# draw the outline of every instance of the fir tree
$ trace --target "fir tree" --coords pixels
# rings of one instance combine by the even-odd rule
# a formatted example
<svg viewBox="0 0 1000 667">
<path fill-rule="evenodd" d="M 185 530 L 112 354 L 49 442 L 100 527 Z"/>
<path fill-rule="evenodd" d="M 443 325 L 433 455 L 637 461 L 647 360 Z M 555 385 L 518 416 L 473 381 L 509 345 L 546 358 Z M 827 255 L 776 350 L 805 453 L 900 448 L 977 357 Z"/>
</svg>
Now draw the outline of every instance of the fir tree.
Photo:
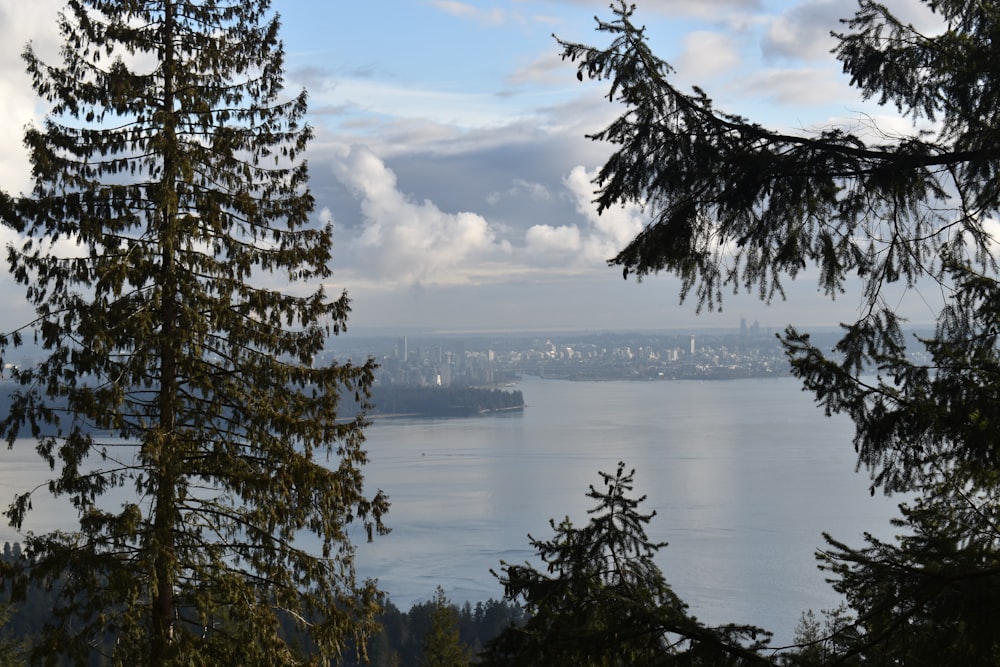
<svg viewBox="0 0 1000 667">
<path fill-rule="evenodd" d="M 859 280 L 861 309 L 832 351 L 820 350 L 805 333 L 789 327 L 782 337 L 795 373 L 828 412 L 846 413 L 855 421 L 858 462 L 872 473 L 872 491 L 920 493 L 899 522 L 905 536 L 890 545 L 868 537 L 868 546 L 856 550 L 832 539 L 822 561 L 832 569 L 856 619 L 828 642 L 843 660 L 944 663 L 946 654 L 922 649 L 937 623 L 946 630 L 954 664 L 996 664 L 991 634 L 981 623 L 992 622 L 998 537 L 994 522 L 1000 466 L 998 323 L 1000 319 L 1000 276 L 990 224 L 1000 216 L 1000 72 L 995 55 L 1000 16 L 995 3 L 977 0 L 923 0 L 939 25 L 926 34 L 897 18 L 884 3 L 860 0 L 854 16 L 844 21 L 835 52 L 862 97 L 891 105 L 915 122 L 911 133 L 883 132 L 866 117 L 852 129 L 834 127 L 814 132 L 781 132 L 716 108 L 705 91 L 682 92 L 671 83 L 672 67 L 652 53 L 632 7 L 618 2 L 611 21 L 598 21 L 598 30 L 612 37 L 607 49 L 561 41 L 564 57 L 578 62 L 578 76 L 610 81 L 609 99 L 624 104 L 624 114 L 592 137 L 616 148 L 596 179 L 599 209 L 636 202 L 650 212 L 650 223 L 610 263 L 639 278 L 664 270 L 682 278 L 682 298 L 694 294 L 699 308 L 720 308 L 723 289 L 755 291 L 764 301 L 784 296 L 784 282 L 812 269 L 826 295 L 840 296 Z M 930 286 L 936 299 L 924 301 L 937 318 L 934 334 L 908 338 L 897 294 Z"/>
<path fill-rule="evenodd" d="M 469 651 L 459 640 L 458 611 L 447 599 L 442 588 L 439 585 L 434 598 L 431 625 L 424 639 L 420 663 L 420 667 L 467 667 L 470 663 Z"/>
<path fill-rule="evenodd" d="M 849 412 L 858 425 L 856 442 L 862 463 L 873 471 L 876 485 L 893 492 L 920 486 L 922 474 L 939 461 L 995 466 L 1000 448 L 983 421 L 998 401 L 993 380 L 997 308 L 1000 298 L 989 220 L 1000 211 L 1000 132 L 994 111 L 1000 101 L 1000 69 L 994 65 L 992 40 L 1000 20 L 993 3 L 959 0 L 925 2 L 940 21 L 941 33 L 926 36 L 895 18 L 883 4 L 863 0 L 839 41 L 836 53 L 863 96 L 894 104 L 911 118 L 937 121 L 937 129 L 900 136 L 875 131 L 853 134 L 838 126 L 811 134 L 785 134 L 716 108 L 702 89 L 686 94 L 670 84 L 671 66 L 651 53 L 643 29 L 633 22 L 633 9 L 620 2 L 613 21 L 598 21 L 598 30 L 614 36 L 607 49 L 563 42 L 563 57 L 579 62 L 579 76 L 611 80 L 609 98 L 625 105 L 625 113 L 591 138 L 611 143 L 617 149 L 596 177 L 599 210 L 631 202 L 647 206 L 652 221 L 610 263 L 639 278 L 664 270 L 682 279 L 682 298 L 695 293 L 699 308 L 720 308 L 723 288 L 755 292 L 766 300 L 784 295 L 783 281 L 812 267 L 825 294 L 839 296 L 854 277 L 862 281 L 860 319 L 846 326 L 835 356 L 811 346 L 807 335 L 790 328 L 783 337 L 797 373 L 831 411 Z M 901 318 L 883 292 L 890 283 L 915 289 L 922 280 L 944 296 L 937 334 L 921 345 L 938 354 L 933 364 L 908 364 Z M 885 373 L 872 384 L 862 377 L 873 370 Z"/>
<path fill-rule="evenodd" d="M 614 474 L 601 473 L 605 489 L 591 487 L 587 495 L 597 503 L 586 526 L 577 529 L 568 518 L 559 523 L 550 522 L 556 536 L 546 541 L 530 538 L 546 571 L 540 571 L 530 564 L 517 565 L 504 563 L 500 577 L 508 601 L 523 601 L 528 620 L 521 626 L 511 626 L 490 642 L 481 657 L 485 665 L 564 665 L 604 667 L 663 664 L 710 665 L 737 665 L 770 664 L 760 651 L 765 648 L 767 633 L 752 626 L 728 625 L 714 628 L 705 626 L 687 612 L 687 606 L 673 591 L 652 559 L 665 544 L 650 541 L 644 528 L 656 513 L 643 514 L 638 509 L 645 497 L 632 497 L 634 471 L 627 472 L 621 462 Z"/>
<path fill-rule="evenodd" d="M 867 664 L 995 665 L 1000 654 L 1000 638 L 994 630 L 1000 622 L 1000 508 L 997 488 L 959 493 L 950 482 L 942 482 L 936 490 L 928 489 L 924 495 L 901 506 L 902 516 L 894 522 L 902 536 L 890 543 L 866 534 L 864 548 L 853 548 L 827 535 L 827 548 L 818 554 L 822 567 L 830 572 L 834 588 L 845 596 L 853 622 L 836 624 L 827 634 L 841 663 L 860 658 Z"/>
<path fill-rule="evenodd" d="M 1 340 L 8 355 L 26 334 L 45 350 L 42 362 L 14 373 L 20 387 L 2 427 L 9 444 L 29 434 L 55 475 L 47 490 L 70 501 L 80 517 L 77 528 L 24 540 L 32 577 L 62 582 L 60 601 L 35 655 L 60 653 L 85 664 L 94 645 L 106 647 L 114 664 L 292 664 L 300 661 L 291 639 L 278 628 L 291 622 L 323 656 L 335 655 L 353 637 L 363 646 L 381 597 L 373 581 L 357 582 L 348 526 L 358 521 L 369 536 L 381 530 L 387 499 L 363 492 L 363 417 L 342 423 L 336 419 L 341 395 L 366 401 L 373 365 L 319 363 L 326 338 L 343 330 L 349 310 L 347 294 L 330 299 L 319 285 L 330 276 L 331 228 L 314 225 L 304 152 L 312 133 L 304 121 L 306 93 L 282 97 L 283 48 L 268 0 L 72 0 L 57 20 L 64 44 L 61 63 L 43 63 L 29 45 L 23 54 L 35 91 L 51 106 L 43 124 L 26 131 L 34 186 L 29 194 L 3 195 L 0 217 L 24 239 L 8 252 L 10 269 L 37 312 L 35 320 Z M 7 513 L 15 527 L 29 526 L 32 492 L 18 496 Z M 112 490 L 128 499 L 120 505 L 101 500 Z"/>
</svg>

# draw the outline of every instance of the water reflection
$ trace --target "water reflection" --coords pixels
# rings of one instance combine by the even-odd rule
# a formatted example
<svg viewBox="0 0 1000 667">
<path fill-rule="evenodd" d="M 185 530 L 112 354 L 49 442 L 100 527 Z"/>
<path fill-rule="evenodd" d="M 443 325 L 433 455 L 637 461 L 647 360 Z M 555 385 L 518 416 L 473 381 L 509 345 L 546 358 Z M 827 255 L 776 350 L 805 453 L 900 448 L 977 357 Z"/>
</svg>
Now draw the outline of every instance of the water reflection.
<svg viewBox="0 0 1000 667">
<path fill-rule="evenodd" d="M 651 538 L 671 543 L 658 560 L 668 580 L 697 617 L 707 622 L 753 622 L 775 631 L 779 639 L 789 639 L 801 610 L 830 608 L 838 601 L 814 565 L 813 553 L 824 530 L 855 545 L 864 530 L 891 536 L 888 519 L 894 513 L 895 501 L 869 496 L 866 476 L 855 474 L 851 424 L 843 419 L 827 419 L 792 379 L 746 380 L 723 382 L 633 382 L 577 383 L 526 378 L 520 386 L 530 407 L 523 412 L 469 419 L 379 421 L 368 430 L 368 448 L 372 461 L 364 473 L 369 491 L 381 488 L 391 496 L 390 535 L 358 546 L 358 574 L 375 577 L 401 608 L 430 597 L 439 583 L 453 600 L 479 600 L 503 595 L 489 571 L 503 560 L 519 562 L 533 557 L 526 534 L 549 538 L 549 517 L 585 523 L 591 503 L 584 495 L 589 485 L 598 483 L 598 470 L 613 471 L 620 459 L 636 469 L 637 493 L 649 495 L 645 507 L 659 512 L 650 527 Z M 26 441 L 0 454 L 0 491 L 8 496 L 44 479 L 46 472 Z M 40 497 L 25 526 L 38 533 L 66 525 L 74 510 Z M 0 540 L 17 540 L 18 535 L 4 525 Z"/>
</svg>

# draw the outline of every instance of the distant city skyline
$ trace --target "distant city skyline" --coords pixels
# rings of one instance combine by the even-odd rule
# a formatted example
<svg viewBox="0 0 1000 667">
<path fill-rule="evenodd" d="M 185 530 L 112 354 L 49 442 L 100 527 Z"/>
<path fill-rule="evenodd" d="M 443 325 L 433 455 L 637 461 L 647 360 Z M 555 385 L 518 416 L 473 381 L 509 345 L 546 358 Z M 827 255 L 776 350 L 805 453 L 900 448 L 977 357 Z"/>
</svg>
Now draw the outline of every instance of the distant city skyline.
<svg viewBox="0 0 1000 667">
<path fill-rule="evenodd" d="M 578 82 L 572 64 L 561 61 L 553 33 L 566 40 L 604 45 L 608 36 L 595 32 L 594 15 L 609 19 L 608 0 L 495 1 L 395 0 L 389 4 L 275 0 L 272 7 L 282 16 L 288 93 L 307 88 L 316 138 L 308 152 L 317 221 L 334 224 L 333 280 L 327 287 L 332 297 L 346 289 L 354 302 L 349 327 L 396 330 L 663 329 L 727 326 L 749 316 L 768 326 L 829 326 L 856 318 L 862 303 L 856 290 L 833 302 L 816 292 L 815 273 L 807 271 L 788 287 L 788 299 L 765 308 L 753 295 L 723 296 L 724 312 L 696 314 L 696 302 L 678 305 L 678 280 L 668 276 L 628 282 L 605 262 L 647 222 L 642 211 L 634 207 L 595 214 L 592 179 L 610 151 L 584 137 L 604 127 L 620 109 L 606 101 L 607 82 Z M 850 0 L 639 0 L 635 22 L 646 25 L 653 50 L 675 67 L 679 86 L 702 85 L 719 107 L 789 131 L 843 124 L 855 127 L 860 113 L 895 131 L 912 132 L 909 122 L 858 97 L 829 51 L 834 42 L 828 33 L 856 10 Z M 53 23 L 63 0 L 0 5 L 0 86 L 6 102 L 0 114 L 0 188 L 14 194 L 30 188 L 22 137 L 25 124 L 40 122 L 46 109 L 31 89 L 19 55 L 29 39 L 39 54 L 55 62 L 60 44 Z M 30 320 L 22 288 L 14 286 L 0 267 L 1 331 Z M 927 27 L 929 19 L 917 0 L 889 0 L 904 21 Z M 920 322 L 931 317 L 925 294 L 910 297 L 902 311 Z M 12 231 L 0 229 L 0 243 L 15 240 Z"/>
</svg>

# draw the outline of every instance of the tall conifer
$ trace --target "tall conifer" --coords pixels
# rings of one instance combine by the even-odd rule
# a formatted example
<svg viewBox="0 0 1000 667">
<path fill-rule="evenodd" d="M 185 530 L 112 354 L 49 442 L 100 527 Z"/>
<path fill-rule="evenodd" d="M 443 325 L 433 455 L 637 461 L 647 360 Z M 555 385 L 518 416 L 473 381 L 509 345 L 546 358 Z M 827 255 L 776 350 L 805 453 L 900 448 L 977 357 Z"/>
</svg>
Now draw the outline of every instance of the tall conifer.
<svg viewBox="0 0 1000 667">
<path fill-rule="evenodd" d="M 888 544 L 866 535 L 866 546 L 857 550 L 831 538 L 820 558 L 849 605 L 829 618 L 835 634 L 824 641 L 837 664 L 996 664 L 1000 644 L 993 639 L 1000 599 L 1000 436 L 1000 273 L 996 222 L 1000 217 L 1000 72 L 996 56 L 1000 19 L 997 3 L 982 0 L 922 0 L 924 30 L 894 14 L 889 3 L 860 0 L 834 34 L 835 54 L 861 97 L 892 106 L 915 122 L 911 132 L 888 131 L 871 118 L 813 132 L 776 130 L 716 108 L 704 89 L 682 92 L 673 82 L 673 68 L 650 51 L 644 27 L 634 21 L 634 7 L 619 0 L 609 21 L 598 21 L 597 29 L 612 39 L 606 49 L 562 41 L 563 57 L 577 62 L 579 77 L 609 81 L 608 98 L 625 106 L 622 115 L 591 138 L 611 143 L 615 150 L 596 178 L 599 209 L 636 202 L 650 214 L 650 223 L 609 262 L 640 278 L 664 270 L 681 278 L 682 296 L 696 295 L 699 307 L 720 308 L 723 289 L 756 292 L 763 300 L 784 296 L 784 283 L 811 270 L 823 292 L 833 297 L 856 289 L 860 308 L 832 350 L 824 350 L 791 326 L 782 337 L 795 373 L 829 413 L 846 413 L 854 422 L 858 462 L 872 473 L 871 491 L 920 493 L 897 524 L 903 536 Z M 935 331 L 912 337 L 900 308 L 904 293 L 918 294 L 923 317 L 935 320 Z"/>
<path fill-rule="evenodd" d="M 3 429 L 9 443 L 30 434 L 55 474 L 47 489 L 70 500 L 80 518 L 76 529 L 26 539 L 34 577 L 61 581 L 61 601 L 37 651 L 60 652 L 85 663 L 93 646 L 112 652 L 114 664 L 292 664 L 300 660 L 292 645 L 312 645 L 328 656 L 371 628 L 380 595 L 373 582 L 357 582 L 348 525 L 358 520 L 370 535 L 381 530 L 387 499 L 363 493 L 363 466 L 363 419 L 337 422 L 339 396 L 366 400 L 373 366 L 320 363 L 325 339 L 343 330 L 350 306 L 346 293 L 330 300 L 320 285 L 330 276 L 331 228 L 314 225 L 304 152 L 312 133 L 304 121 L 306 93 L 282 98 L 283 48 L 268 0 L 71 0 L 57 22 L 64 42 L 59 64 L 43 62 L 29 45 L 23 54 L 35 90 L 51 107 L 43 124 L 26 131 L 34 185 L 30 194 L 2 196 L 2 220 L 24 239 L 7 251 L 10 269 L 38 313 L 33 322 L 1 341 L 7 350 L 32 335 L 44 352 L 41 363 L 15 372 L 19 387 Z M 8 509 L 12 525 L 30 527 L 31 492 L 23 494 Z"/>
</svg>

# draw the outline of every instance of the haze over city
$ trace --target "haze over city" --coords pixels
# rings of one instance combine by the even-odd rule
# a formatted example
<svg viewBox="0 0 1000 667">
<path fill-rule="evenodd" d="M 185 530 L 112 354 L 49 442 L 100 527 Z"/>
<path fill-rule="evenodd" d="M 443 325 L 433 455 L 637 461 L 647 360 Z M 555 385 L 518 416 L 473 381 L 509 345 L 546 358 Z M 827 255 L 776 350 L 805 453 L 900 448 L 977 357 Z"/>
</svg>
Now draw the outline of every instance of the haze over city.
<svg viewBox="0 0 1000 667">
<path fill-rule="evenodd" d="M 610 150 L 584 137 L 603 128 L 621 109 L 606 100 L 607 82 L 577 82 L 573 64 L 561 61 L 553 33 L 566 40 L 605 46 L 607 37 L 595 31 L 594 15 L 610 19 L 607 0 L 457 2 L 442 0 L 394 0 L 388 3 L 335 3 L 295 0 L 275 0 L 272 7 L 282 15 L 289 94 L 306 87 L 310 95 L 310 120 L 317 134 L 308 154 L 317 220 L 335 224 L 332 295 L 346 288 L 353 299 L 352 329 L 401 331 L 590 329 L 595 330 L 736 327 L 743 316 L 778 329 L 786 324 L 829 325 L 856 318 L 861 297 L 853 292 L 832 303 L 816 292 L 815 276 L 807 272 L 788 288 L 788 300 L 763 307 L 753 295 L 724 299 L 725 312 L 696 314 L 694 302 L 678 305 L 678 281 L 659 276 L 638 284 L 605 264 L 646 222 L 642 211 L 635 207 L 595 213 L 592 179 Z M 791 131 L 848 123 L 866 115 L 888 130 L 912 131 L 911 123 L 858 98 L 831 52 L 830 30 L 855 10 L 854 0 L 765 1 L 761 0 L 647 0 L 638 4 L 637 20 L 645 25 L 654 52 L 675 66 L 678 84 L 702 86 L 721 108 Z M 0 184 L 11 194 L 29 189 L 29 168 L 21 142 L 25 124 L 40 122 L 46 110 L 29 85 L 19 53 L 30 39 L 38 52 L 56 61 L 59 41 L 53 22 L 63 0 L 0 4 L 0 85 L 5 103 L 0 112 Z M 28 321 L 22 290 L 3 277 L 0 290 L 5 306 L 2 330 Z M 889 2 L 902 18 L 918 25 L 929 20 L 914 0 Z M 902 305 L 915 321 L 930 318 L 921 293 Z M 13 237 L 7 229 L 0 231 L 4 244 Z"/>
</svg>

